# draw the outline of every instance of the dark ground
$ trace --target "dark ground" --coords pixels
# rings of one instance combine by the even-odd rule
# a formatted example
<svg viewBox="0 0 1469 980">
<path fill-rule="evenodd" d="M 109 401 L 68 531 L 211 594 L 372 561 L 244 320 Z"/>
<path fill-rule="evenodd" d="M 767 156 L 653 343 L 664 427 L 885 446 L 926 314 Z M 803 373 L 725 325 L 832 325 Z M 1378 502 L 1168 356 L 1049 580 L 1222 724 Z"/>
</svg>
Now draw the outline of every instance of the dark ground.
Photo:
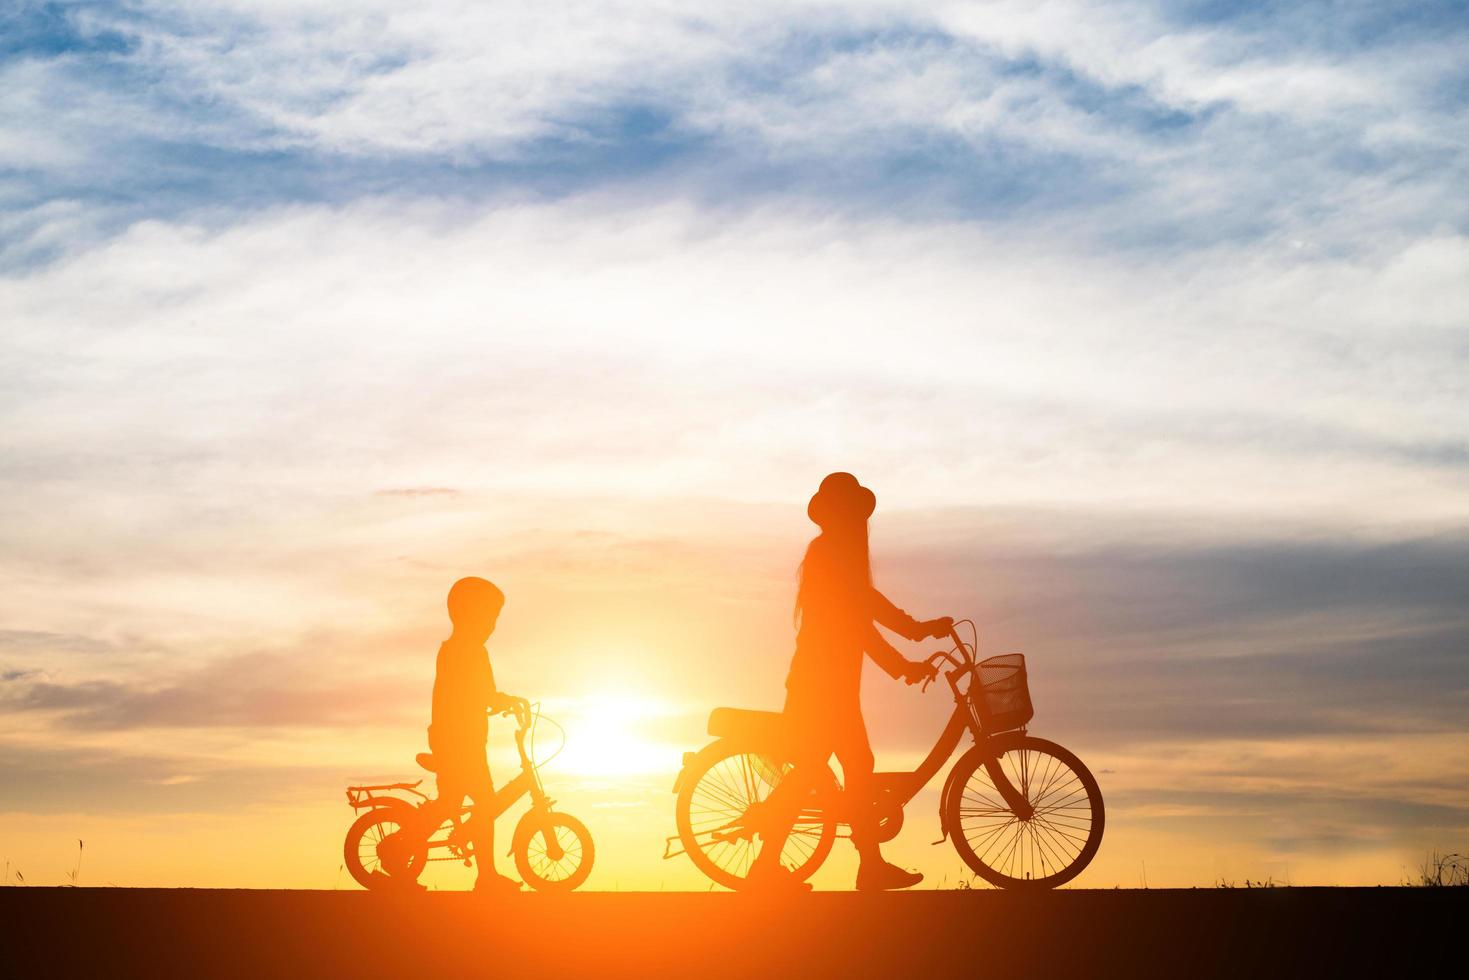
<svg viewBox="0 0 1469 980">
<path fill-rule="evenodd" d="M 464 893 L 393 895 L 352 892 L 11 888 L 0 889 L 0 976 L 292 976 L 638 976 L 847 977 L 968 975 L 993 977 L 1412 976 L 1423 966 L 1447 966 L 1449 975 L 1465 975 L 1469 889 L 1314 889 L 1066 891 L 1029 895 L 984 890 L 886 894 L 822 893 L 770 901 L 737 894 L 653 893 L 522 894 L 489 902 Z"/>
</svg>

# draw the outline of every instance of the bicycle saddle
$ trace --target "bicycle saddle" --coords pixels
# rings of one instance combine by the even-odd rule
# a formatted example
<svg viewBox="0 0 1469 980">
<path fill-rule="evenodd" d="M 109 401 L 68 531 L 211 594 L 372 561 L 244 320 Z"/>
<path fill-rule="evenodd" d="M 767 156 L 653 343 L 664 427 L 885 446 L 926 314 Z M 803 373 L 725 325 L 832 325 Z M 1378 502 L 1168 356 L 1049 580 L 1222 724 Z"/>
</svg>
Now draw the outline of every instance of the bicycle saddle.
<svg viewBox="0 0 1469 980">
<path fill-rule="evenodd" d="M 436 761 L 432 753 L 426 752 L 416 754 L 415 760 L 422 768 L 430 772 L 437 772 Z"/>
<path fill-rule="evenodd" d="M 708 723 L 708 733 L 715 737 L 745 737 L 750 738 L 779 737 L 784 731 L 784 716 L 779 712 L 761 711 L 720 706 L 711 712 Z"/>
</svg>

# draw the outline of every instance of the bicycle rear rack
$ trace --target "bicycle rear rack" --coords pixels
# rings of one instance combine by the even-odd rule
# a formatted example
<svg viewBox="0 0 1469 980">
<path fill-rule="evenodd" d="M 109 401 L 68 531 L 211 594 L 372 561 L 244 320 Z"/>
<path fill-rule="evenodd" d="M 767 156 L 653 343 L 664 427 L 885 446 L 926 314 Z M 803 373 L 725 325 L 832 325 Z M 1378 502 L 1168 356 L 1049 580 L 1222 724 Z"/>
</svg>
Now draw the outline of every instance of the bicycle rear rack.
<svg viewBox="0 0 1469 980">
<path fill-rule="evenodd" d="M 423 782 L 419 780 L 412 783 L 403 782 L 399 783 L 351 786 L 347 787 L 346 794 L 349 805 L 358 810 L 382 805 L 387 800 L 398 800 L 404 802 L 401 797 L 391 795 L 395 792 L 409 793 L 426 801 L 430 797 L 416 788 Z"/>
</svg>

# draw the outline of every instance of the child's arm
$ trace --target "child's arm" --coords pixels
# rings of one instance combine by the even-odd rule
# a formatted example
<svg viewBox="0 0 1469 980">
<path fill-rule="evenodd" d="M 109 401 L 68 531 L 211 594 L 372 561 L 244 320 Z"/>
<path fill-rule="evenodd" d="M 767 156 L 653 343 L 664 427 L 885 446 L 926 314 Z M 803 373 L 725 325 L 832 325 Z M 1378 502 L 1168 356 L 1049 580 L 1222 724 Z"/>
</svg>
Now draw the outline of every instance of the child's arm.
<svg viewBox="0 0 1469 980">
<path fill-rule="evenodd" d="M 493 672 L 487 651 L 485 651 L 476 667 L 476 686 L 480 699 L 484 703 L 486 710 L 492 713 L 502 713 L 511 711 L 517 699 L 498 690 L 495 683 Z"/>
</svg>

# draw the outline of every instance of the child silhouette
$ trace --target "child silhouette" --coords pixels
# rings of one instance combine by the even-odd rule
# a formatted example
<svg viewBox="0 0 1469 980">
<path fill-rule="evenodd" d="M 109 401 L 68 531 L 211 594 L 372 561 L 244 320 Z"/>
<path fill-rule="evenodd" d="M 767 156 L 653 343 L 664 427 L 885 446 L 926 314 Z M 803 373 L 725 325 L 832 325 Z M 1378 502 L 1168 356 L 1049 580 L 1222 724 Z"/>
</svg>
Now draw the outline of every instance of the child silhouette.
<svg viewBox="0 0 1469 980">
<path fill-rule="evenodd" d="M 437 775 L 437 797 L 430 814 L 441 821 L 461 809 L 466 795 L 477 805 L 465 829 L 473 848 L 477 870 L 476 891 L 517 891 L 519 882 L 499 874 L 494 868 L 494 826 L 491 804 L 494 792 L 486 755 L 488 713 L 509 710 L 515 700 L 497 690 L 485 643 L 494 630 L 504 603 L 504 594 L 492 583 L 479 577 L 465 577 L 453 584 L 446 600 L 453 630 L 438 650 L 428 739 Z"/>
</svg>

